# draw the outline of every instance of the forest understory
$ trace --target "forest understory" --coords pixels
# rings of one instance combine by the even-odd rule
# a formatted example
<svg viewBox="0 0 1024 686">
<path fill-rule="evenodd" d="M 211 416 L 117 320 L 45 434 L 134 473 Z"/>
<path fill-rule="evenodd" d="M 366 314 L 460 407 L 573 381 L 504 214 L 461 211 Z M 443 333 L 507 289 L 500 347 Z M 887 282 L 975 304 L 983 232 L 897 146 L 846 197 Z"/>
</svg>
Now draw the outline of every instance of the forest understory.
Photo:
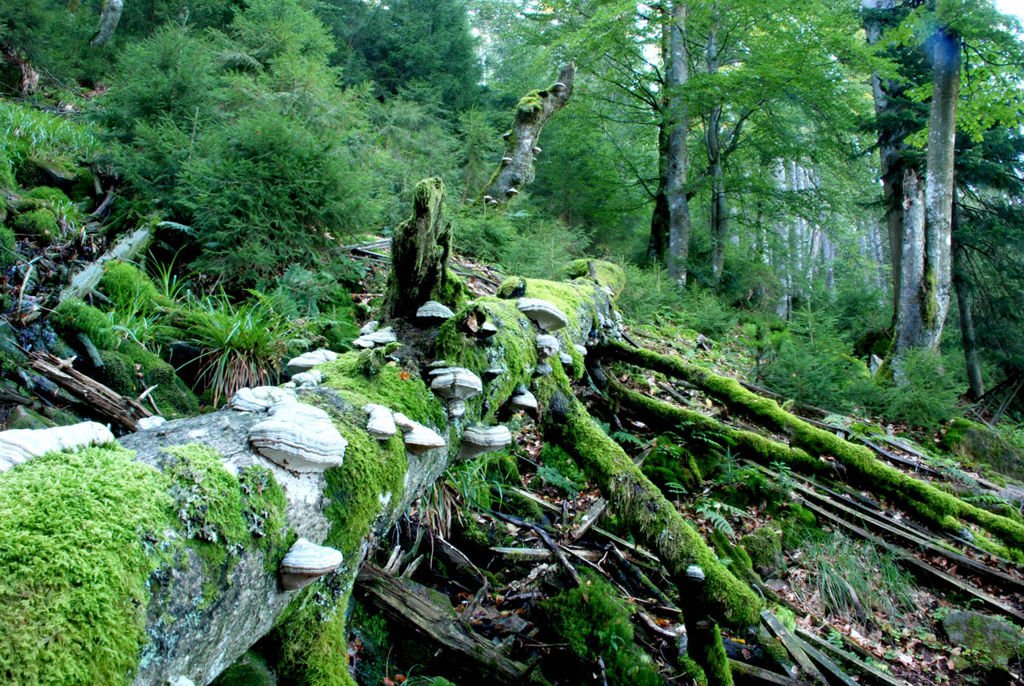
<svg viewBox="0 0 1024 686">
<path fill-rule="evenodd" d="M 63 3 L 30 0 L 0 11 L 0 682 L 18 685 L 345 686 L 748 684 L 1011 684 L 1024 682 L 1024 101 L 1024 28 L 990 2 L 550 2 L 470 0 L 170 0 Z"/>
</svg>

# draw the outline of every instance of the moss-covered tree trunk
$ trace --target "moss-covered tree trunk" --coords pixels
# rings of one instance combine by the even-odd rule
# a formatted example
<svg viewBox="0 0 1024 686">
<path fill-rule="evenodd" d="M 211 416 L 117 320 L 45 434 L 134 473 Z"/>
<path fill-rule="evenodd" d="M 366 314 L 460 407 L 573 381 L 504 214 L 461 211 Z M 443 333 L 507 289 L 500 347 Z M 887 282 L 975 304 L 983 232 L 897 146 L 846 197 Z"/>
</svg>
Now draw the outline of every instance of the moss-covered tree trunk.
<svg viewBox="0 0 1024 686">
<path fill-rule="evenodd" d="M 545 89 L 530 92 L 521 99 L 517 105 L 511 130 L 505 134 L 506 143 L 502 158 L 497 169 L 484 192 L 483 199 L 488 204 L 501 204 L 515 197 L 522 187 L 532 182 L 535 174 L 533 165 L 535 157 L 542 152 L 539 143 L 541 131 L 552 116 L 567 104 L 572 94 L 575 75 L 575 65 L 569 64 L 561 68 L 557 81 Z"/>
</svg>

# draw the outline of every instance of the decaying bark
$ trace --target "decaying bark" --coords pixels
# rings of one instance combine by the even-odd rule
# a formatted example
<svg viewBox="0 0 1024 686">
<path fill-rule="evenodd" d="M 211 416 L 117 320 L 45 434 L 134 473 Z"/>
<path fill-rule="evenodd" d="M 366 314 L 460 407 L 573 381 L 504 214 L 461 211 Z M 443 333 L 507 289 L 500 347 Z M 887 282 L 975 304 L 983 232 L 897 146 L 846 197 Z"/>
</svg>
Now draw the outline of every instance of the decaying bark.
<svg viewBox="0 0 1024 686">
<path fill-rule="evenodd" d="M 444 215 L 445 186 L 439 178 L 430 178 L 418 183 L 414 192 L 413 215 L 396 229 L 391 248 L 392 262 L 384 311 L 388 318 L 403 318 L 411 316 L 427 300 L 434 299 L 451 304 L 452 298 L 449 292 L 450 278 L 446 268 L 451 249 L 451 223 Z"/>
<path fill-rule="evenodd" d="M 483 201 L 488 204 L 499 205 L 515 197 L 522 187 L 532 182 L 535 174 L 533 163 L 535 158 L 541 151 L 539 140 L 542 129 L 553 115 L 567 104 L 572 94 L 576 66 L 569 64 L 561 68 L 557 81 L 547 88 L 529 93 L 520 100 L 516 108 L 512 129 L 505 134 L 506 142 L 504 153 L 498 168 L 484 192 Z"/>
</svg>

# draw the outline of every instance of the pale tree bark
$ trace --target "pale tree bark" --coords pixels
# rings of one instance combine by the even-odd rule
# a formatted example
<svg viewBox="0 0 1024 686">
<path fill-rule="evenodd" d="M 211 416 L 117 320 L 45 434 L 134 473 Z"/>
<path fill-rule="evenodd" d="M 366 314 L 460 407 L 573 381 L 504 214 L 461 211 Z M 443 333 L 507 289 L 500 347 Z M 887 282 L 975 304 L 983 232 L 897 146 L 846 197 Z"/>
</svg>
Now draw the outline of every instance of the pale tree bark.
<svg viewBox="0 0 1024 686">
<path fill-rule="evenodd" d="M 92 47 L 98 47 L 107 43 L 113 35 L 120 20 L 124 7 L 123 0 L 105 0 L 103 4 L 100 20 L 100 25 L 97 32 L 89 43 Z"/>
<path fill-rule="evenodd" d="M 682 91 L 689 79 L 686 39 L 687 6 L 685 2 L 674 2 L 663 18 L 662 47 L 665 63 L 665 96 L 660 113 L 659 134 L 659 182 L 651 224 L 650 255 L 663 260 L 672 279 L 683 286 L 686 282 L 691 223 L 686 187 L 688 168 L 687 138 L 689 126 L 689 115 Z"/>
<path fill-rule="evenodd" d="M 904 228 L 901 279 L 896 325 L 895 368 L 899 380 L 899 363 L 911 349 L 937 350 L 948 311 L 951 291 L 951 229 L 952 217 L 954 154 L 961 57 L 959 37 L 954 33 L 940 27 L 933 36 L 933 83 L 924 187 L 915 171 L 908 171 L 904 176 Z"/>
</svg>

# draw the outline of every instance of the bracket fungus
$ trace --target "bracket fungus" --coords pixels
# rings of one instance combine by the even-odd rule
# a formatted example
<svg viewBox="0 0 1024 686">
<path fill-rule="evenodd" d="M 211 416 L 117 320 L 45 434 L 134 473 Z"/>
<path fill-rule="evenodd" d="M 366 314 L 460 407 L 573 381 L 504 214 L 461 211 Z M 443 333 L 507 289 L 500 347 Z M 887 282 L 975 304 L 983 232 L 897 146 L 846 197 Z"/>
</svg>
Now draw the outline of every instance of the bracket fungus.
<svg viewBox="0 0 1024 686">
<path fill-rule="evenodd" d="M 143 417 L 137 421 L 137 429 L 140 431 L 146 431 L 155 430 L 167 422 L 166 418 L 159 416 Z"/>
<path fill-rule="evenodd" d="M 417 320 L 429 324 L 435 324 L 440 323 L 454 317 L 454 312 L 448 307 L 438 301 L 429 300 L 419 307 L 415 315 Z"/>
<path fill-rule="evenodd" d="M 323 374 L 319 370 L 311 369 L 311 370 L 293 375 L 291 379 L 299 388 L 314 388 L 322 382 L 323 378 Z"/>
<path fill-rule="evenodd" d="M 445 439 L 432 429 L 412 421 L 413 427 L 404 434 L 404 442 L 407 450 L 412 453 L 417 454 L 421 454 L 431 449 L 442 448 L 447 445 Z"/>
<path fill-rule="evenodd" d="M 524 385 L 520 385 L 515 390 L 509 401 L 512 408 L 519 410 L 523 410 L 531 414 L 535 414 L 538 410 L 538 402 L 536 397 Z"/>
<path fill-rule="evenodd" d="M 281 581 L 281 585 L 284 590 L 298 590 L 308 585 L 317 579 L 337 570 L 343 560 L 342 552 L 332 548 L 317 545 L 306 539 L 300 537 L 292 546 L 281 562 L 279 569 Z"/>
<path fill-rule="evenodd" d="M 538 354 L 542 361 L 552 357 L 560 352 L 560 343 L 556 337 L 549 334 L 538 334 L 536 337 L 536 342 Z"/>
<path fill-rule="evenodd" d="M 463 434 L 459 454 L 463 458 L 472 458 L 485 453 L 502 449 L 511 443 L 512 439 L 510 430 L 504 425 L 491 426 L 475 425 L 466 428 Z"/>
<path fill-rule="evenodd" d="M 398 429 L 402 431 L 403 434 L 408 433 L 420 425 L 400 412 L 393 412 L 393 419 Z"/>
<path fill-rule="evenodd" d="M 517 304 L 518 309 L 534 322 L 544 331 L 549 333 L 563 328 L 568 324 L 568 318 L 559 308 L 552 303 L 541 299 L 523 297 L 518 299 Z"/>
<path fill-rule="evenodd" d="M 229 405 L 233 410 L 253 412 L 266 412 L 270 407 L 287 402 L 296 402 L 296 396 L 294 390 L 271 386 L 260 386 L 252 388 L 243 388 L 238 390 L 230 400 Z"/>
<path fill-rule="evenodd" d="M 433 379 L 431 383 L 431 389 L 439 396 L 448 402 L 449 417 L 454 418 L 461 417 L 465 411 L 465 400 L 482 392 L 483 388 L 481 379 L 475 374 L 469 370 L 461 367 L 447 367 L 431 371 L 430 375 Z"/>
<path fill-rule="evenodd" d="M 370 320 L 359 329 L 359 333 L 362 335 L 368 335 L 373 333 L 377 331 L 379 327 L 379 320 Z"/>
<path fill-rule="evenodd" d="M 268 418 L 252 426 L 249 432 L 249 441 L 260 454 L 283 467 L 294 472 L 322 472 L 328 468 L 342 465 L 347 442 L 336 429 L 326 412 L 313 406 L 297 402 L 286 402 L 275 405 L 268 410 Z"/>
<path fill-rule="evenodd" d="M 386 327 L 370 333 L 359 336 L 353 342 L 353 346 L 360 348 L 367 349 L 392 343 L 397 342 L 397 336 L 391 327 Z"/>
<path fill-rule="evenodd" d="M 367 432 L 376 439 L 380 441 L 384 441 L 395 435 L 398 430 L 392 411 L 388 408 L 382 405 L 370 403 L 361 408 L 369 414 L 366 428 Z"/>
<path fill-rule="evenodd" d="M 73 451 L 79 448 L 113 442 L 115 438 L 109 428 L 96 422 L 82 422 L 74 425 L 53 427 L 45 429 L 17 429 L 0 432 L 0 472 L 5 471 L 32 458 L 51 452 Z"/>
<path fill-rule="evenodd" d="M 292 375 L 307 371 L 319 365 L 336 360 L 338 356 L 336 352 L 322 348 L 316 350 L 307 352 L 297 357 L 290 360 L 287 364 L 286 371 Z"/>
<path fill-rule="evenodd" d="M 570 354 L 563 351 L 559 353 L 559 358 L 562 364 L 568 366 L 573 366 L 573 359 Z"/>
</svg>

